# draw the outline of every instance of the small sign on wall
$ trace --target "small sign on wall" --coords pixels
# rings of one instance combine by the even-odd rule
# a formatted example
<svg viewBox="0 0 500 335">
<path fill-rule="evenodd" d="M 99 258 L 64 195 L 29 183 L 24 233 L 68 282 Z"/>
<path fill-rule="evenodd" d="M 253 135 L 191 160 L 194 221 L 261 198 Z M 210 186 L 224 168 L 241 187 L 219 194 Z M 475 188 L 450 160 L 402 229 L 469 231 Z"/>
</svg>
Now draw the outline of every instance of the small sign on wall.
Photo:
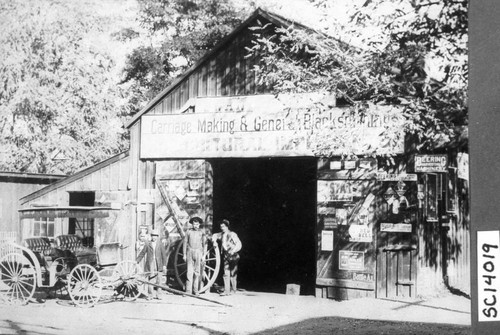
<svg viewBox="0 0 500 335">
<path fill-rule="evenodd" d="M 373 240 L 373 235 L 371 226 L 359 225 L 350 225 L 349 228 L 350 242 L 372 242 Z"/>
<path fill-rule="evenodd" d="M 362 271 L 365 269 L 364 264 L 364 252 L 357 251 L 339 250 L 339 270 L 358 271 Z"/>
<path fill-rule="evenodd" d="M 383 232 L 398 232 L 411 233 L 412 231 L 412 226 L 411 224 L 399 223 L 381 223 L 380 226 L 380 231 Z"/>
<path fill-rule="evenodd" d="M 333 251 L 333 245 L 334 235 L 333 231 L 329 230 L 322 230 L 321 237 L 321 250 L 324 251 Z"/>
<path fill-rule="evenodd" d="M 448 159 L 447 155 L 415 155 L 415 172 L 446 172 L 448 167 Z"/>
</svg>

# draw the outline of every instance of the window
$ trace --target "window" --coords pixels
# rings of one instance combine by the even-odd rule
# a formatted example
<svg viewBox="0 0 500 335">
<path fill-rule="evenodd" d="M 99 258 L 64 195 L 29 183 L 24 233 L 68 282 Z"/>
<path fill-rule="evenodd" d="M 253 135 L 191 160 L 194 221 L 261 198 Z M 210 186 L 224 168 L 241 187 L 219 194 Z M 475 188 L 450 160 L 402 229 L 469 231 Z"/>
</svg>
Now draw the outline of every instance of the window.
<svg viewBox="0 0 500 335">
<path fill-rule="evenodd" d="M 93 246 L 94 228 L 94 219 L 86 218 L 69 218 L 69 228 L 68 233 L 76 235 L 82 238 L 82 243 L 84 246 L 91 247 Z"/>
<path fill-rule="evenodd" d="M 54 219 L 52 218 L 38 218 L 34 220 L 33 232 L 33 236 L 38 237 L 54 237 Z"/>
</svg>

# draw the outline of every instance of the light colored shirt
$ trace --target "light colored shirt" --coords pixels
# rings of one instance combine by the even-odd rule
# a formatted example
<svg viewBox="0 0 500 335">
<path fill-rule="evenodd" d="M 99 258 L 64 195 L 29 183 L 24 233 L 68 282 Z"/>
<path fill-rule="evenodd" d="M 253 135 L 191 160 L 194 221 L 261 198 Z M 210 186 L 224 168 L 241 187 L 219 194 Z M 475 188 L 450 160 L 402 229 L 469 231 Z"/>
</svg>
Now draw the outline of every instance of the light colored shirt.
<svg viewBox="0 0 500 335">
<path fill-rule="evenodd" d="M 235 253 L 240 251 L 242 247 L 242 244 L 238 236 L 235 232 L 230 231 L 227 233 L 217 233 L 212 235 L 217 239 L 221 239 L 222 241 L 222 247 L 224 251 L 232 253 Z"/>
</svg>

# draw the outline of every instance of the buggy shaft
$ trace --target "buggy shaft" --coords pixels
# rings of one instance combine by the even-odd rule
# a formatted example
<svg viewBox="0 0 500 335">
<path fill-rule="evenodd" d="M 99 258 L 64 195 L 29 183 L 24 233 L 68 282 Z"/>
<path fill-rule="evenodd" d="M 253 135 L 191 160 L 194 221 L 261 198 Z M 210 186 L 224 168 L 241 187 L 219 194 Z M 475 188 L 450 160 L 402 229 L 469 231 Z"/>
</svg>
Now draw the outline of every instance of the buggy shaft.
<svg viewBox="0 0 500 335">
<path fill-rule="evenodd" d="M 144 284 L 151 285 L 155 287 L 160 288 L 166 291 L 179 295 L 187 296 L 191 297 L 210 302 L 218 304 L 229 307 L 232 307 L 232 305 L 226 304 L 221 302 L 206 298 L 198 296 L 181 291 L 170 288 L 166 286 L 153 283 L 144 280 L 138 279 L 135 280 Z"/>
</svg>

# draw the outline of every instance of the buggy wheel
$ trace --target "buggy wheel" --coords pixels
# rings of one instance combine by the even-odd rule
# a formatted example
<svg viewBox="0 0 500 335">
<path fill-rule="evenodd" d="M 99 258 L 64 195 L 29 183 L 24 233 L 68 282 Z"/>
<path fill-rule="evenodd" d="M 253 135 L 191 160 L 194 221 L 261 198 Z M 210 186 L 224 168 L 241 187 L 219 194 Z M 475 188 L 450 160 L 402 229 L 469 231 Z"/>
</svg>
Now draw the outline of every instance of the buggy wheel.
<svg viewBox="0 0 500 335">
<path fill-rule="evenodd" d="M 219 273 L 221 260 L 219 249 L 217 243 L 213 243 L 210 239 L 207 241 L 208 245 L 207 249 L 202 258 L 200 285 L 199 293 L 207 291 L 214 283 Z M 187 278 L 187 264 L 183 257 L 183 247 L 184 239 L 177 246 L 175 254 L 174 262 L 175 274 L 177 281 L 182 288 L 185 290 Z"/>
<path fill-rule="evenodd" d="M 96 269 L 87 264 L 79 264 L 70 273 L 68 279 L 68 291 L 71 299 L 76 306 L 81 307 L 93 307 L 98 301 L 101 295 L 102 287 L 101 279 Z"/>
<path fill-rule="evenodd" d="M 116 288 L 116 293 L 124 296 L 124 301 L 133 301 L 137 299 L 141 293 L 142 282 L 141 284 L 138 280 L 143 276 L 139 274 L 139 268 L 136 262 L 132 261 L 122 261 L 115 266 L 113 273 L 113 277 L 117 279 L 120 282 Z"/>
<path fill-rule="evenodd" d="M 36 274 L 33 266 L 27 257 L 19 253 L 10 253 L 1 258 L 0 263 L 0 299 L 4 302 L 11 304 L 18 304 L 20 305 L 27 304 L 29 300 L 33 297 L 36 286 Z"/>
</svg>

